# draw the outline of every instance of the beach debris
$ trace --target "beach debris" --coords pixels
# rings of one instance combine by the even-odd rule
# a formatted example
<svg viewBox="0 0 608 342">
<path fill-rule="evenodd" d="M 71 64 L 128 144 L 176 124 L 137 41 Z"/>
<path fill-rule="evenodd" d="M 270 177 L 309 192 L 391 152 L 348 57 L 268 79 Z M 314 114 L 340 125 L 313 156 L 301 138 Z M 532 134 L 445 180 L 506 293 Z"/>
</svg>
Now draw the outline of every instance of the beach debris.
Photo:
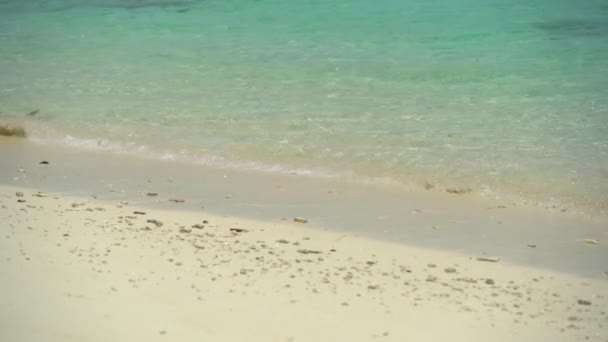
<svg viewBox="0 0 608 342">
<path fill-rule="evenodd" d="M 47 161 L 44 160 L 39 163 L 39 164 L 44 165 L 46 165 L 51 164 Z"/>
<path fill-rule="evenodd" d="M 303 249 L 298 249 L 297 252 L 303 254 L 320 254 L 323 252 L 319 250 Z"/>
<path fill-rule="evenodd" d="M 432 190 L 435 186 L 435 185 L 427 181 L 425 181 L 424 185 L 423 185 L 425 190 Z"/>
<path fill-rule="evenodd" d="M 368 289 L 371 290 L 376 290 L 380 288 L 380 286 L 376 284 L 371 284 L 373 285 L 368 285 Z"/>
<path fill-rule="evenodd" d="M 191 226 L 192 228 L 199 229 L 204 229 L 204 225 L 202 224 L 195 224 Z"/>
<path fill-rule="evenodd" d="M 26 116 L 34 116 L 39 113 L 40 109 L 36 109 L 32 111 L 27 113 Z"/>
<path fill-rule="evenodd" d="M 588 306 L 591 305 L 591 301 L 582 299 L 580 299 L 576 302 L 580 305 L 584 305 Z"/>
<path fill-rule="evenodd" d="M 480 256 L 482 257 L 478 257 L 475 259 L 479 261 L 490 262 L 497 262 L 501 259 L 498 257 L 490 257 Z"/>
<path fill-rule="evenodd" d="M 495 281 L 493 279 L 489 278 L 485 280 L 485 284 L 492 285 L 496 284 L 495 283 Z"/>
<path fill-rule="evenodd" d="M 138 215 L 146 215 L 146 212 L 140 211 L 134 211 L 133 214 Z"/>
<path fill-rule="evenodd" d="M 148 192 L 147 191 L 146 196 L 155 197 L 153 196 L 158 196 L 158 193 L 154 192 Z"/>
<path fill-rule="evenodd" d="M 284 239 L 280 239 L 275 242 L 279 243 L 284 244 L 289 244 L 290 242 L 288 240 Z"/>
<path fill-rule="evenodd" d="M 163 226 L 163 222 L 160 221 L 155 219 L 148 219 L 146 222 L 153 224 L 157 227 L 159 227 Z"/>
<path fill-rule="evenodd" d="M 23 192 L 16 192 L 16 197 L 24 197 L 24 196 Z"/>
<path fill-rule="evenodd" d="M 472 190 L 469 188 L 447 188 L 446 191 L 447 192 L 451 194 L 466 194 L 471 193 Z"/>
<path fill-rule="evenodd" d="M 292 220 L 295 222 L 302 223 L 307 223 L 308 221 L 307 219 L 300 217 L 296 217 Z"/>
<path fill-rule="evenodd" d="M 192 231 L 192 229 L 184 226 L 181 226 L 179 230 L 180 233 L 191 233 Z"/>
<path fill-rule="evenodd" d="M 445 268 L 444 271 L 447 273 L 456 273 L 456 269 L 452 267 L 447 267 L 449 268 Z"/>
<path fill-rule="evenodd" d="M 23 199 L 18 199 L 17 202 L 20 203 L 24 203 L 27 201 Z"/>
<path fill-rule="evenodd" d="M 39 192 L 33 195 L 34 196 L 38 197 L 43 198 L 48 196 L 46 194 L 42 192 Z"/>
<path fill-rule="evenodd" d="M 590 244 L 594 245 L 599 243 L 598 240 L 592 239 L 585 239 L 581 240 L 581 241 L 586 244 Z"/>
<path fill-rule="evenodd" d="M 230 231 L 234 233 L 239 233 L 248 232 L 248 230 L 243 228 L 230 228 Z"/>
<path fill-rule="evenodd" d="M 26 132 L 24 128 L 20 126 L 7 124 L 0 124 L 0 136 L 16 137 L 20 137 L 22 138 L 26 137 Z"/>
<path fill-rule="evenodd" d="M 19 168 L 17 171 L 21 173 L 26 173 L 27 171 L 25 169 Z"/>
<path fill-rule="evenodd" d="M 460 281 L 468 283 L 472 283 L 473 284 L 477 283 L 477 280 L 473 278 L 469 277 L 459 277 L 461 278 L 457 278 L 456 281 Z"/>
<path fill-rule="evenodd" d="M 169 201 L 175 203 L 181 203 L 185 202 L 185 200 L 180 198 L 170 198 Z"/>
<path fill-rule="evenodd" d="M 528 244 L 527 246 L 532 248 L 536 248 L 538 246 L 535 244 Z"/>
</svg>

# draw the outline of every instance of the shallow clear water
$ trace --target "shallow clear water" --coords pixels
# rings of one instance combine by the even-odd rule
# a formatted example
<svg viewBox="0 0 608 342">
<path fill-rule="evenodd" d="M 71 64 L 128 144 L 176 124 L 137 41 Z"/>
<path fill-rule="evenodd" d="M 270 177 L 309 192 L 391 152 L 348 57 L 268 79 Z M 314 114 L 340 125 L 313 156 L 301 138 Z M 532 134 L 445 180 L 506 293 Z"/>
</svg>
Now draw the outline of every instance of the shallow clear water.
<svg viewBox="0 0 608 342">
<path fill-rule="evenodd" d="M 458 0 L 442 1 L 405 0 L 247 1 L 78 0 L 34 1 L 0 0 L 0 120 L 24 120 L 34 140 L 129 152 L 162 158 L 179 158 L 216 165 L 348 177 L 361 181 L 388 181 L 411 186 L 466 189 L 503 196 L 519 196 L 543 204 L 604 210 L 608 209 L 608 5 L 603 1 L 574 2 L 569 0 L 509 1 Z M 36 116 L 24 115 L 38 109 Z"/>
</svg>

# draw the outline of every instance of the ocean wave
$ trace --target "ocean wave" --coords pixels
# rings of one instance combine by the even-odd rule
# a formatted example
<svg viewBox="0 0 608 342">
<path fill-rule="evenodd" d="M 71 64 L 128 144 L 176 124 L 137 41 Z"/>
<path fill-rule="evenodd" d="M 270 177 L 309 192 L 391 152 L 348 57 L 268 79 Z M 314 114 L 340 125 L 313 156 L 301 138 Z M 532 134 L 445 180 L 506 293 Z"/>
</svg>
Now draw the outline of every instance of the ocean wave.
<svg viewBox="0 0 608 342">
<path fill-rule="evenodd" d="M 60 145 L 74 147 L 80 149 L 109 152 L 119 154 L 135 156 L 139 158 L 182 162 L 222 169 L 275 173 L 290 175 L 307 176 L 317 178 L 346 180 L 352 182 L 367 184 L 397 185 L 400 183 L 389 177 L 362 177 L 351 171 L 336 172 L 319 168 L 308 168 L 292 167 L 280 164 L 267 164 L 256 161 L 246 160 L 231 160 L 220 156 L 210 155 L 200 156 L 168 150 L 158 150 L 142 144 L 119 142 L 103 138 L 84 138 L 67 135 L 60 137 L 46 137 L 34 135 L 29 135 L 28 140 L 34 143 L 44 145 Z"/>
<path fill-rule="evenodd" d="M 47 132 L 41 134 L 30 130 L 27 139 L 34 143 L 44 145 L 61 145 L 80 149 L 113 153 L 132 156 L 139 158 L 186 163 L 226 170 L 247 171 L 303 176 L 322 179 L 333 179 L 348 183 L 366 185 L 388 186 L 406 191 L 418 191 L 447 192 L 453 194 L 465 194 L 498 201 L 528 205 L 564 211 L 573 211 L 581 213 L 592 212 L 598 212 L 597 208 L 588 208 L 588 206 L 578 206 L 573 203 L 566 203 L 552 196 L 531 196 L 520 193 L 511 193 L 494 189 L 484 184 L 478 184 L 474 186 L 467 184 L 447 184 L 437 181 L 430 183 L 426 181 L 414 181 L 415 177 L 405 181 L 387 176 L 376 177 L 363 175 L 351 170 L 342 170 L 338 171 L 319 168 L 312 168 L 294 167 L 284 164 L 274 163 L 270 164 L 252 160 L 233 160 L 220 156 L 210 154 L 204 155 L 198 155 L 184 151 L 179 151 L 167 149 L 162 150 L 138 143 L 115 141 L 105 138 L 86 138 L 69 135 L 61 135 L 53 136 Z M 603 213 L 603 209 L 599 207 L 599 213 Z"/>
</svg>

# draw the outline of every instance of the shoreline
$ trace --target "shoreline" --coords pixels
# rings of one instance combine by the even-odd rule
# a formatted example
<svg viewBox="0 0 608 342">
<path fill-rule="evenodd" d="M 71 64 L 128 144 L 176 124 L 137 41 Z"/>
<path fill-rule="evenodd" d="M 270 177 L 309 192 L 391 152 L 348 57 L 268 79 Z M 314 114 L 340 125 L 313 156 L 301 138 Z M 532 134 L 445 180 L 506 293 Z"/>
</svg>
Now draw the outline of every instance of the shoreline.
<svg viewBox="0 0 608 342">
<path fill-rule="evenodd" d="M 0 152 L 5 162 L 0 164 L 0 184 L 33 188 L 34 190 L 97 198 L 106 201 L 127 201 L 131 204 L 156 209 L 173 209 L 197 211 L 219 215 L 276 222 L 295 217 L 304 217 L 308 219 L 307 227 L 341 232 L 408 245 L 462 252 L 474 255 L 496 255 L 509 261 L 527 266 L 549 269 L 602 279 L 607 270 L 601 260 L 608 260 L 607 233 L 608 217 L 600 216 L 591 218 L 573 213 L 521 205 L 503 200 L 489 200 L 476 196 L 420 191 L 404 191 L 387 186 L 371 185 L 355 185 L 345 182 L 294 175 L 284 175 L 217 169 L 199 165 L 136 158 L 104 152 L 93 152 L 54 146 L 42 146 L 20 139 L 0 138 Z M 177 205 L 168 201 L 169 198 L 182 198 L 186 201 Z M 586 240 L 599 241 L 596 245 L 585 244 Z M 146 192 L 156 192 L 158 196 L 146 196 Z M 50 165 L 39 165 L 42 160 L 48 161 Z"/>
<path fill-rule="evenodd" d="M 469 340 L 522 341 L 605 341 L 608 300 L 604 230 L 591 226 L 598 244 L 591 245 L 572 239 L 572 225 L 551 226 L 568 218 L 517 207 L 488 209 L 472 198 L 438 198 L 433 194 L 395 194 L 386 189 L 356 188 L 334 182 L 313 181 L 297 177 L 269 177 L 179 166 L 107 155 L 40 147 L 16 140 L 14 146 L 0 145 L 4 161 L 0 166 L 0 219 L 3 223 L 0 244 L 0 292 L 0 336 L 7 340 L 168 340 L 192 340 L 208 338 L 218 341 L 332 341 L 346 339 L 356 341 Z M 538 225 L 536 235 L 554 230 L 534 247 L 523 246 L 531 236 L 518 224 L 534 218 L 528 225 Z M 308 223 L 295 222 L 296 217 L 306 218 Z M 572 224 L 581 223 L 580 218 L 570 217 Z M 395 231 L 390 222 L 402 222 Z M 495 241 L 504 234 L 509 241 Z"/>
<path fill-rule="evenodd" d="M 78 137 L 55 132 L 51 137 L 34 133 L 26 141 L 41 146 L 53 146 L 58 149 L 70 149 L 86 151 L 90 153 L 112 154 L 139 159 L 176 163 L 192 166 L 241 173 L 265 173 L 281 176 L 298 176 L 347 183 L 354 187 L 365 185 L 396 188 L 404 192 L 430 192 L 472 196 L 484 201 L 491 201 L 498 198 L 502 201 L 524 206 L 530 206 L 548 210 L 574 213 L 583 216 L 608 218 L 607 200 L 605 196 L 592 199 L 581 193 L 553 193 L 549 187 L 543 192 L 534 185 L 530 189 L 513 185 L 508 186 L 480 184 L 468 184 L 471 182 L 455 180 L 434 181 L 418 174 L 412 174 L 406 180 L 395 174 L 374 175 L 332 167 L 326 168 L 320 165 L 312 166 L 299 163 L 290 165 L 275 161 L 259 161 L 254 157 L 250 159 L 227 159 L 213 155 L 207 156 L 178 152 L 178 149 L 164 150 L 159 146 L 122 142 L 110 140 Z M 35 120 L 19 119 L 17 127 L 26 127 L 29 133 L 35 125 L 41 124 Z M 470 175 L 470 180 L 480 176 Z M 588 188 L 588 185 L 581 185 L 581 188 Z M 560 188 L 554 184 L 551 188 Z"/>
</svg>

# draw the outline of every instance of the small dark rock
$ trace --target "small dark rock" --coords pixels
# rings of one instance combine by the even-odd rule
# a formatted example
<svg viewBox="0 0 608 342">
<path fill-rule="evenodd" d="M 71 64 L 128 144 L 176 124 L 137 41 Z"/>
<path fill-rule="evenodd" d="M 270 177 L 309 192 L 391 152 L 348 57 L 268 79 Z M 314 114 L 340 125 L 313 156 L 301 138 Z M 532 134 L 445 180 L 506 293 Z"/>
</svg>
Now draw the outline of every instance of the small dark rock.
<svg viewBox="0 0 608 342">
<path fill-rule="evenodd" d="M 45 165 L 51 164 L 47 161 L 42 161 L 38 164 Z"/>
<path fill-rule="evenodd" d="M 495 283 L 496 282 L 492 279 L 489 278 L 485 280 L 485 283 L 489 285 L 494 285 Z"/>
<path fill-rule="evenodd" d="M 247 229 L 239 228 L 230 228 L 230 231 L 236 233 L 248 232 L 248 230 Z"/>
<path fill-rule="evenodd" d="M 156 227 L 160 227 L 163 226 L 163 222 L 153 219 L 148 219 L 150 220 L 146 220 L 148 221 L 146 222 L 156 225 Z"/>
<path fill-rule="evenodd" d="M 26 116 L 34 116 L 39 113 L 40 110 L 38 109 L 36 109 L 32 111 L 27 113 Z"/>
<path fill-rule="evenodd" d="M 141 211 L 134 211 L 133 214 L 138 215 L 146 215 L 146 213 Z"/>
<path fill-rule="evenodd" d="M 181 228 L 180 226 L 179 232 L 182 233 L 191 233 L 192 231 L 192 229 L 190 228 L 188 228 L 184 226 L 182 226 Z"/>
<path fill-rule="evenodd" d="M 321 254 L 322 252 L 318 250 L 302 249 L 298 249 L 297 252 L 303 254 Z"/>
<path fill-rule="evenodd" d="M 466 194 L 471 193 L 471 189 L 467 188 L 449 188 L 445 191 L 451 194 L 457 194 L 461 195 L 462 194 Z"/>
<path fill-rule="evenodd" d="M 455 273 L 456 271 L 456 269 L 452 267 L 448 267 L 447 269 L 446 267 L 444 271 L 447 273 Z"/>
<path fill-rule="evenodd" d="M 579 299 L 577 302 L 578 304 L 583 305 L 591 305 L 591 301 L 582 299 Z"/>
<path fill-rule="evenodd" d="M 496 262 L 500 261 L 500 258 L 496 257 L 478 257 L 475 259 L 479 261 L 492 262 Z"/>
<path fill-rule="evenodd" d="M 200 224 L 195 224 L 191 226 L 193 227 L 191 228 L 200 229 L 204 229 L 204 225 Z"/>
</svg>

